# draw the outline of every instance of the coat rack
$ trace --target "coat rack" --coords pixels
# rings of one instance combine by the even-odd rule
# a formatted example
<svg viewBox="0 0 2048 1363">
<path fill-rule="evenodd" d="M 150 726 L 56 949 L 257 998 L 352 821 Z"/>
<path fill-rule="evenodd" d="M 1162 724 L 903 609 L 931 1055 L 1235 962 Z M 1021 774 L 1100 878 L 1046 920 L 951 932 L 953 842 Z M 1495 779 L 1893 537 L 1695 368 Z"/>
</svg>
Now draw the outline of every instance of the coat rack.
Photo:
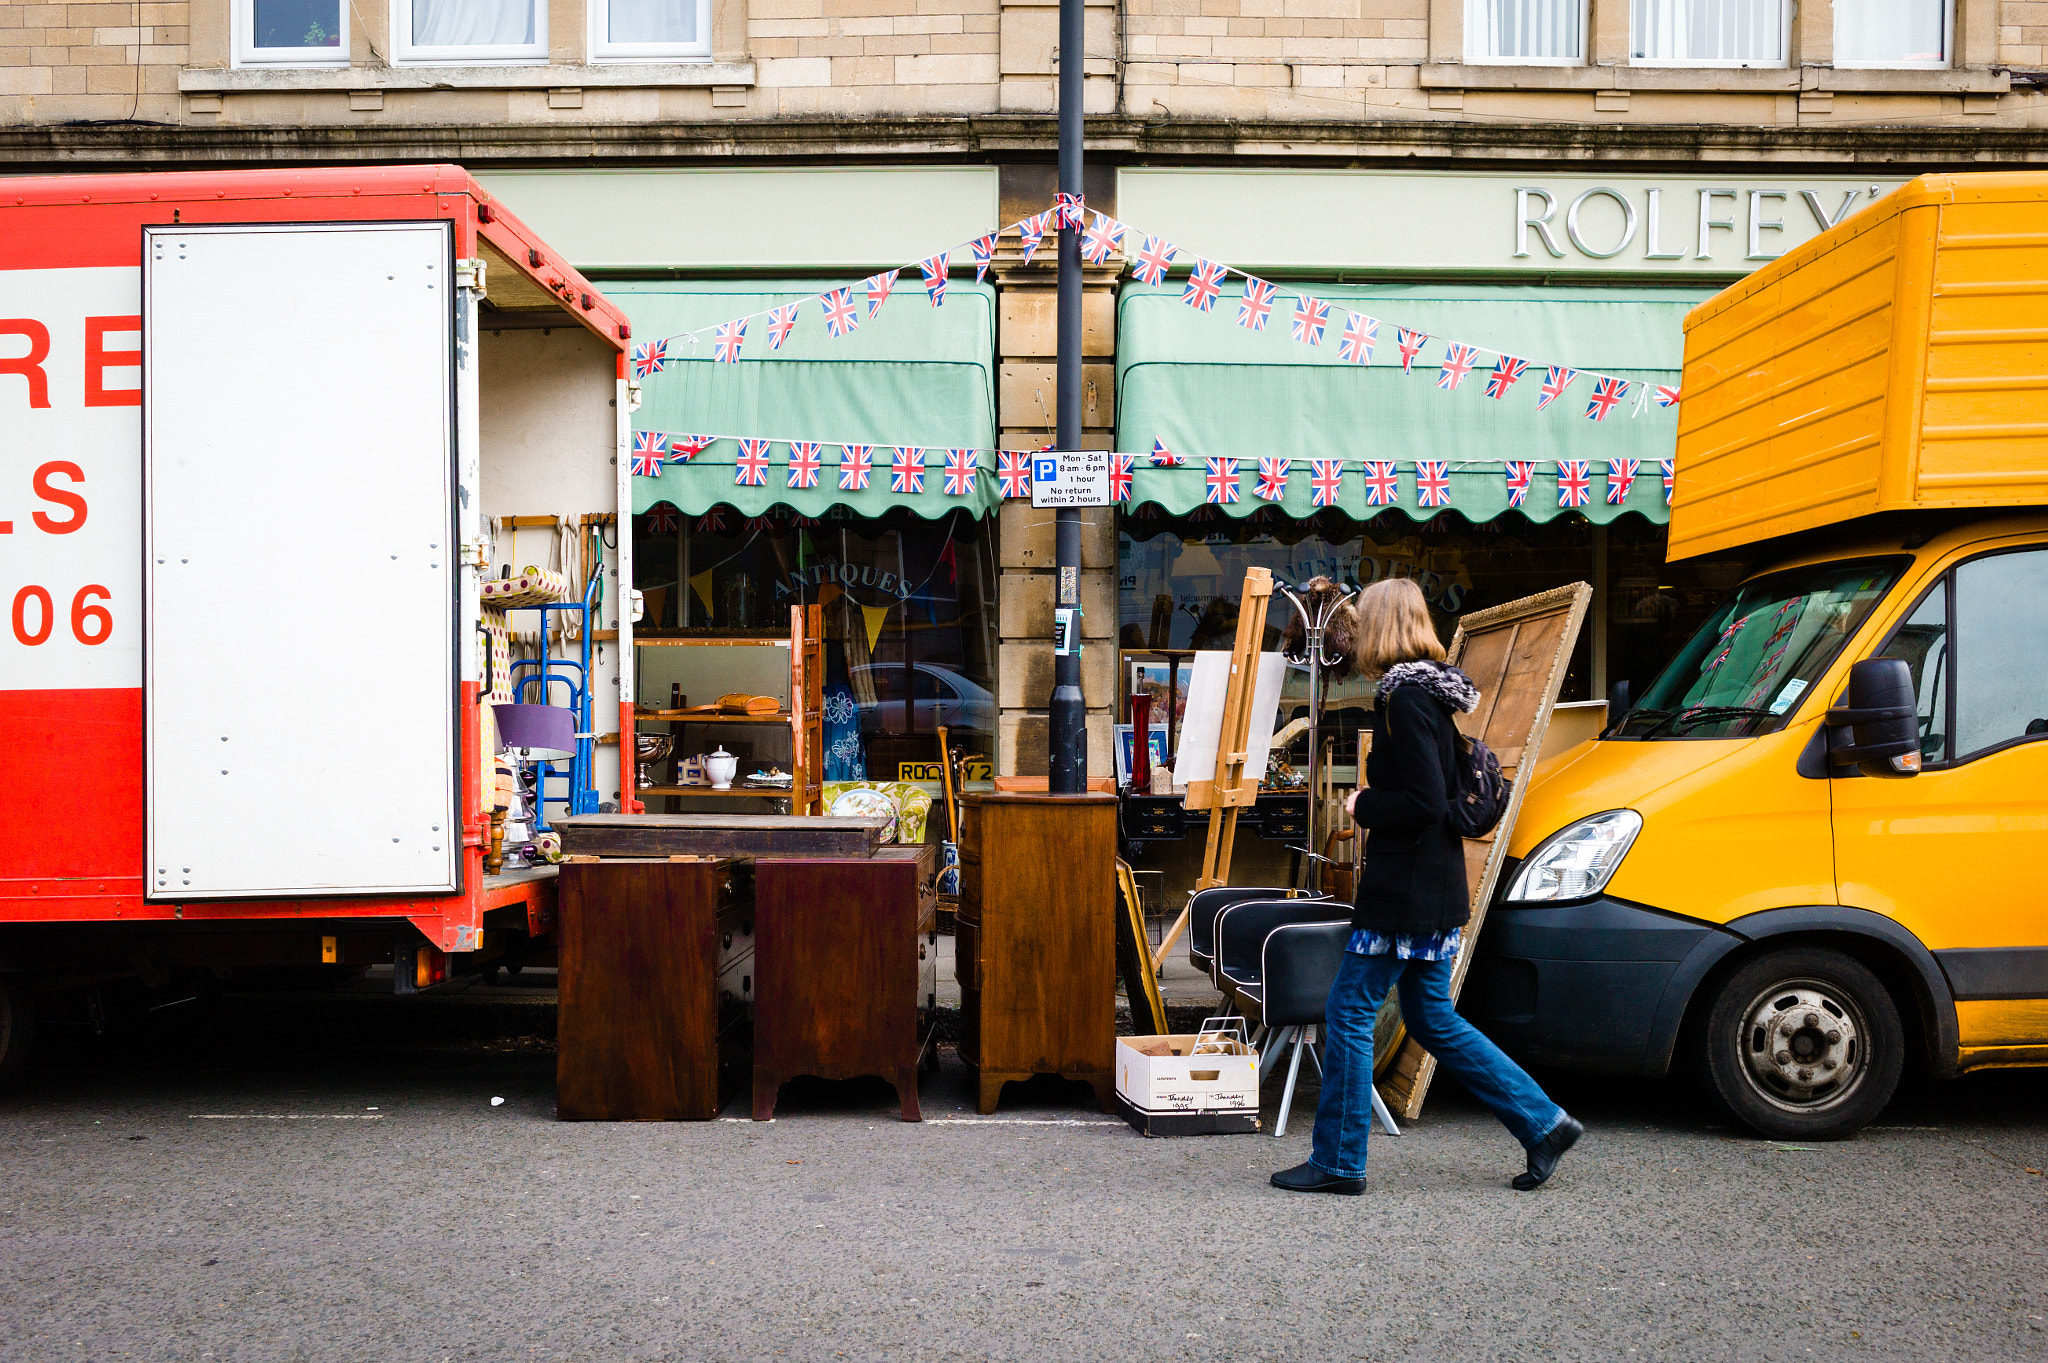
<svg viewBox="0 0 2048 1363">
<path fill-rule="evenodd" d="M 1322 668 L 1343 665 L 1344 659 L 1328 656 L 1324 646 L 1328 625 L 1357 591 L 1318 597 L 1313 612 L 1292 589 L 1284 586 L 1279 589 L 1295 609 L 1303 627 L 1304 639 L 1300 654 L 1284 653 L 1289 664 L 1307 667 L 1309 675 L 1309 750 L 1307 829 L 1299 887 L 1312 894 L 1321 888 L 1321 864 L 1329 859 L 1319 851 L 1317 820 L 1323 762 L 1320 722 L 1323 696 Z"/>
</svg>

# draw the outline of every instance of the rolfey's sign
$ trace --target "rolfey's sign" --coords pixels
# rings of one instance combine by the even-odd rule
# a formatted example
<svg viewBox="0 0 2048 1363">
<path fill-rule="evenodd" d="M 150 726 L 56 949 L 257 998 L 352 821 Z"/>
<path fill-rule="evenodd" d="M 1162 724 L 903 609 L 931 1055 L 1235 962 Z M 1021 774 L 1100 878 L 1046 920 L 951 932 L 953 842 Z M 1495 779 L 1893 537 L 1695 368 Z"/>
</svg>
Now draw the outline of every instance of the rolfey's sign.
<svg viewBox="0 0 2048 1363">
<path fill-rule="evenodd" d="M 1798 242 L 1834 226 L 1896 185 L 1879 183 L 1823 187 L 1633 184 L 1601 184 L 1586 186 L 1517 185 L 1513 188 L 1514 258 L 1615 260 L 1724 262 L 1735 258 L 1749 265 L 1774 259 Z"/>
</svg>

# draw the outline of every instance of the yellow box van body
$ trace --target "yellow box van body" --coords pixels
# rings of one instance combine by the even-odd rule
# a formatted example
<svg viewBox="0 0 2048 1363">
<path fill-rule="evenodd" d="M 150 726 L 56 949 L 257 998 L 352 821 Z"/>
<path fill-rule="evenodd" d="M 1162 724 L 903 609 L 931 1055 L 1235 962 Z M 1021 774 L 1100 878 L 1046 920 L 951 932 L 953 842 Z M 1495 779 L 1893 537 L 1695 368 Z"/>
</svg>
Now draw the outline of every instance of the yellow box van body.
<svg viewBox="0 0 2048 1363">
<path fill-rule="evenodd" d="M 1524 1056 L 1565 1067 L 1650 1076 L 1691 1059 L 1735 1117 L 1774 1136 L 1843 1136 L 1877 1114 L 1915 1054 L 1938 1076 L 1989 1066 L 2048 1064 L 2048 173 L 1924 177 L 1702 305 L 1688 318 L 1670 555 L 1744 561 L 1748 578 L 1625 717 L 1537 771 L 1510 842 L 1510 865 L 1477 950 L 1468 1005 L 1482 1025 Z M 1919 771 L 1871 773 L 1830 759 L 1851 731 L 1830 721 L 1856 661 L 1902 658 L 1914 679 Z"/>
</svg>

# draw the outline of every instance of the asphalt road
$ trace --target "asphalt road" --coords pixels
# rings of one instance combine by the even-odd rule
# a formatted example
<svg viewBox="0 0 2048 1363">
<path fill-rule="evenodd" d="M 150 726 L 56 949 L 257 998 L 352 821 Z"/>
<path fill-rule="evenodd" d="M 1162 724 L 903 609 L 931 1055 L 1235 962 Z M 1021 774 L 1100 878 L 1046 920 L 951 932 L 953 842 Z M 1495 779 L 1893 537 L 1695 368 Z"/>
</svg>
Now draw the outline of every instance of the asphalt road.
<svg viewBox="0 0 2048 1363">
<path fill-rule="evenodd" d="M 168 1012 L 115 1036 L 57 1035 L 0 1105 L 0 1360 L 1111 1359 L 2048 1359 L 2048 1176 L 2048 1073 L 1995 1073 L 1911 1094 L 1857 1140 L 1805 1149 L 1756 1141 L 1715 1125 L 1681 1085 L 1557 1087 L 1591 1134 L 1541 1192 L 1508 1190 L 1520 1154 L 1493 1120 L 1446 1081 L 1406 1136 L 1373 1139 L 1371 1191 L 1361 1200 L 1284 1194 L 1264 1184 L 1270 1170 L 1305 1158 L 1313 1089 L 1288 1135 L 1146 1141 L 1057 1083 L 1011 1093 L 995 1120 L 977 1119 L 957 1059 L 925 1082 L 923 1125 L 896 1122 L 883 1084 L 792 1085 L 773 1124 L 566 1124 L 553 1121 L 552 995 L 528 986 L 401 1000 L 378 992 L 230 998 L 205 1020 Z"/>
</svg>

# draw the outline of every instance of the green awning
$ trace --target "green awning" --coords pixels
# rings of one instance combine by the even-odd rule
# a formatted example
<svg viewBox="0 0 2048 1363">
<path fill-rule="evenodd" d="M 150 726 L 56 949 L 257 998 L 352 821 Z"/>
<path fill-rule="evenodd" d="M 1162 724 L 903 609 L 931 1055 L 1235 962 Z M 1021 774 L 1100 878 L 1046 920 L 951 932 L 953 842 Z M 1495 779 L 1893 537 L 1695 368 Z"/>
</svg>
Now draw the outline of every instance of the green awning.
<svg viewBox="0 0 2048 1363">
<path fill-rule="evenodd" d="M 1667 521 L 1659 463 L 1675 448 L 1676 408 L 1649 403 L 1636 413 L 1637 388 L 1601 422 L 1586 419 L 1593 381 L 1581 375 L 1546 411 L 1536 411 L 1546 364 L 1564 364 L 1652 384 L 1677 385 L 1682 358 L 1682 318 L 1712 290 L 1474 285 L 1301 286 L 1301 291 L 1332 304 L 1329 327 L 1319 348 L 1292 340 L 1293 286 L 1282 286 L 1265 330 L 1256 333 L 1235 324 L 1241 287 L 1234 278 L 1206 316 L 1181 302 L 1182 284 L 1128 285 L 1118 298 L 1117 450 L 1147 452 L 1159 441 L 1188 461 L 1180 468 L 1156 468 L 1138 457 L 1131 500 L 1181 514 L 1204 502 L 1207 458 L 1237 458 L 1240 500 L 1217 509 L 1239 517 L 1274 504 L 1254 496 L 1260 456 L 1293 459 L 1281 509 L 1290 516 L 1312 515 L 1309 459 L 1345 461 L 1338 508 L 1359 519 L 1374 515 L 1359 467 L 1363 460 L 1398 460 L 1398 507 L 1419 521 L 1437 514 L 1418 505 L 1413 460 L 1445 460 L 1449 463 L 1450 509 L 1481 522 L 1509 508 L 1503 459 L 1534 460 L 1537 468 L 1521 513 L 1539 522 L 1560 514 L 1554 467 L 1559 459 L 1589 460 L 1593 487 L 1581 514 L 1602 524 L 1628 511 Z M 1487 397 L 1488 354 L 1454 392 L 1436 386 L 1447 338 L 1527 357 L 1531 367 L 1500 400 Z M 1373 361 L 1362 367 L 1340 359 L 1339 337 L 1352 308 L 1381 320 Z M 1641 475 L 1623 505 L 1606 505 L 1604 470 L 1613 458 L 1638 458 Z M 1432 337 L 1408 375 L 1400 368 L 1396 326 L 1425 331 Z"/>
<path fill-rule="evenodd" d="M 753 517 L 779 504 L 813 517 L 836 505 L 868 517 L 898 506 L 930 519 L 964 507 L 980 517 L 996 506 L 994 386 L 994 295 L 991 287 L 949 282 L 942 307 L 933 308 L 915 271 L 906 271 L 879 312 L 847 337 L 831 339 L 814 296 L 824 281 L 625 281 L 607 283 L 606 291 L 630 316 L 638 342 L 797 302 L 798 324 L 779 351 L 771 351 L 766 317 L 750 320 L 740 363 L 715 362 L 709 332 L 695 343 L 672 342 L 667 368 L 642 380 L 642 405 L 633 418 L 633 430 L 725 436 L 687 462 L 666 462 L 659 477 L 632 477 L 632 509 L 636 514 L 664 501 L 691 515 L 724 502 Z M 890 493 L 889 455 L 897 444 L 926 447 L 924 491 L 913 494 Z M 865 491 L 840 491 L 837 468 L 842 442 L 875 445 L 875 467 Z M 735 483 L 739 437 L 771 439 L 767 483 L 758 487 Z M 815 489 L 789 488 L 789 446 L 793 439 L 822 443 L 823 466 Z M 973 494 L 948 497 L 942 472 L 949 447 L 981 450 Z"/>
</svg>

